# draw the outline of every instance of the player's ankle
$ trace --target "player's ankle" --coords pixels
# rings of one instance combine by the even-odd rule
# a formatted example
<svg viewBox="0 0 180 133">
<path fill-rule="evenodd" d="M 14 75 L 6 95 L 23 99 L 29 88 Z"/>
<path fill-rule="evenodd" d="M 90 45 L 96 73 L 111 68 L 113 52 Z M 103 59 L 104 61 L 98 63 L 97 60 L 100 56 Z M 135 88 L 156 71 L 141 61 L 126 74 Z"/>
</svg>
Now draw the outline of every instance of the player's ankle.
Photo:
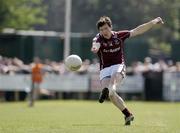
<svg viewBox="0 0 180 133">
<path fill-rule="evenodd" d="M 128 117 L 133 114 L 126 108 L 121 112 L 126 116 L 124 117 Z"/>
</svg>

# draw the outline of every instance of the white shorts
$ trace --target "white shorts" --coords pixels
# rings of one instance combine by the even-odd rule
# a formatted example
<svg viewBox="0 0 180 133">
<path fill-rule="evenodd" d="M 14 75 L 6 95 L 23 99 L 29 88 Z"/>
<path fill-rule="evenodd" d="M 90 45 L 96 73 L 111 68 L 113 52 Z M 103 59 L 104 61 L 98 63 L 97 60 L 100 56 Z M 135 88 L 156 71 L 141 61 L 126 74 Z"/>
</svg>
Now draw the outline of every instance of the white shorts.
<svg viewBox="0 0 180 133">
<path fill-rule="evenodd" d="M 100 71 L 100 80 L 104 79 L 105 78 L 110 78 L 114 73 L 118 72 L 122 74 L 123 78 L 125 77 L 125 65 L 123 64 L 115 64 L 117 65 L 113 65 L 109 67 L 107 67 L 105 68 Z"/>
</svg>

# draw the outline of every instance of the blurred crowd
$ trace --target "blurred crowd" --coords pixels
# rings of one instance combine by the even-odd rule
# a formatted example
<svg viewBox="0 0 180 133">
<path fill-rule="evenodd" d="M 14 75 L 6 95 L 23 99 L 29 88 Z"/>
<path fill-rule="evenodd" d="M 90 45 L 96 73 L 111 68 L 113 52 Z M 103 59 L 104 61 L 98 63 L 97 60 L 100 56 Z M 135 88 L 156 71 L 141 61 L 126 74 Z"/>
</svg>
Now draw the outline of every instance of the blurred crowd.
<svg viewBox="0 0 180 133">
<path fill-rule="evenodd" d="M 132 63 L 132 65 L 128 67 L 127 71 L 130 72 L 137 73 L 141 73 L 149 71 L 160 72 L 180 72 L 180 63 L 179 61 L 175 62 L 171 61 L 173 60 L 168 60 L 166 61 L 161 59 L 156 62 L 153 62 L 151 58 L 150 57 L 146 57 L 144 60 L 144 62 L 137 61 Z"/>
<path fill-rule="evenodd" d="M 62 74 L 66 74 L 69 73 L 69 72 L 63 62 L 64 61 L 57 62 L 48 60 L 48 59 L 42 61 L 37 57 L 34 58 L 34 61 L 29 64 L 26 64 L 21 60 L 17 58 L 9 58 L 0 56 L 0 74 L 30 74 L 32 70 L 33 65 L 37 62 L 41 63 L 43 66 L 43 71 L 46 73 Z M 166 61 L 162 60 L 160 60 L 156 62 L 152 62 L 152 60 L 150 57 L 146 57 L 143 62 L 139 61 L 133 62 L 132 65 L 128 66 L 127 69 L 127 73 L 134 73 L 132 74 L 138 73 L 142 73 L 148 71 L 154 71 L 161 72 L 159 71 L 178 72 L 176 71 L 180 72 L 180 62 L 174 62 L 171 60 Z M 91 73 L 99 73 L 99 64 L 97 59 L 94 59 L 91 61 L 87 59 L 85 59 L 82 64 L 82 66 L 78 72 L 76 72 L 80 74 Z"/>
</svg>

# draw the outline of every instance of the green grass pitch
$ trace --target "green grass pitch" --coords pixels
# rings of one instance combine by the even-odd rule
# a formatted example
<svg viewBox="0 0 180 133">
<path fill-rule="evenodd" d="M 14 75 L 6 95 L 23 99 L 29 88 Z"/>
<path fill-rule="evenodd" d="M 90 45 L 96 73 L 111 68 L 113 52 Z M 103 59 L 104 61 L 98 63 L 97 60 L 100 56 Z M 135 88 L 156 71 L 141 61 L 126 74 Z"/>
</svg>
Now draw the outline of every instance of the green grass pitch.
<svg viewBox="0 0 180 133">
<path fill-rule="evenodd" d="M 9 103 L 0 103 L 0 133 L 180 133 L 180 103 L 154 102 L 127 102 L 128 107 L 132 110 L 135 116 L 135 120 L 131 126 L 124 126 L 124 120 L 123 116 L 119 110 L 109 102 L 107 102 L 100 104 L 96 101 L 68 101 L 70 100 L 64 101 L 61 100 L 57 101 L 40 101 L 36 102 L 35 107 L 31 108 L 27 107 L 27 102 Z"/>
</svg>

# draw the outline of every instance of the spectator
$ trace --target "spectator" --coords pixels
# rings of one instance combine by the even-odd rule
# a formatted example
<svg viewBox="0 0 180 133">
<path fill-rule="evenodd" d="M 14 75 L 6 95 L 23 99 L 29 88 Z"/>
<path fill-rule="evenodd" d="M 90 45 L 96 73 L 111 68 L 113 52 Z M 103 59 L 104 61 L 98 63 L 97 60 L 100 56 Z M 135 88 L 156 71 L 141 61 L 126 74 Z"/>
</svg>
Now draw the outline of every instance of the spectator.
<svg viewBox="0 0 180 133">
<path fill-rule="evenodd" d="M 178 62 L 176 62 L 176 71 L 179 72 L 180 72 L 180 61 Z"/>
<path fill-rule="evenodd" d="M 143 69 L 144 72 L 153 70 L 153 68 L 152 59 L 150 57 L 146 57 L 144 60 L 144 71 Z"/>
<path fill-rule="evenodd" d="M 162 71 L 166 71 L 167 69 L 167 65 L 164 60 L 159 60 L 158 62 L 154 64 L 154 71 L 161 72 Z"/>
</svg>

